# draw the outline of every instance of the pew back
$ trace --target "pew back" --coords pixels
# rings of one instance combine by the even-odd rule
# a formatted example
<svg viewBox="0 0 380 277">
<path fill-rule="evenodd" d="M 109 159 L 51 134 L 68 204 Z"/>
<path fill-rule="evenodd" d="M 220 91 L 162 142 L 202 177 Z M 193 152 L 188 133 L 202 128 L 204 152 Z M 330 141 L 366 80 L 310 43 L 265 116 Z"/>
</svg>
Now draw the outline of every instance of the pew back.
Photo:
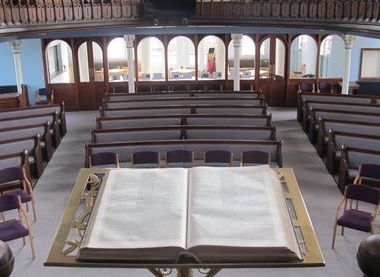
<svg viewBox="0 0 380 277">
<path fill-rule="evenodd" d="M 142 141 L 147 140 L 154 141 L 158 140 L 201 139 L 214 139 L 237 140 L 272 140 L 276 139 L 276 127 L 251 127 L 247 126 L 243 127 L 231 126 L 164 126 L 160 127 L 135 128 L 113 129 L 104 129 L 92 130 L 92 143 L 104 143 L 134 141 Z"/>
<path fill-rule="evenodd" d="M 149 99 L 166 99 L 182 97 L 202 98 L 209 97 L 217 98 L 222 97 L 243 97 L 248 98 L 259 97 L 263 95 L 260 91 L 242 92 L 229 91 L 215 92 L 201 92 L 189 91 L 191 92 L 185 91 L 187 92 L 166 92 L 144 93 L 115 93 L 107 94 L 104 98 L 105 101 L 110 100 L 126 100 Z"/>
<path fill-rule="evenodd" d="M 271 115 L 194 115 L 175 115 L 163 116 L 157 115 L 159 116 L 123 117 L 97 117 L 96 120 L 98 129 L 108 129 L 127 128 L 146 127 L 167 126 L 190 125 L 204 125 L 211 126 L 209 125 L 222 126 L 271 126 Z"/>
<path fill-rule="evenodd" d="M 118 108 L 141 107 L 151 107 L 155 106 L 176 105 L 186 106 L 197 105 L 244 105 L 248 104 L 253 105 L 264 105 L 264 100 L 262 97 L 258 98 L 235 98 L 237 97 L 226 98 L 173 98 L 165 99 L 131 100 L 115 100 L 103 102 L 102 105 L 105 108 Z"/>
<path fill-rule="evenodd" d="M 135 152 L 146 151 L 153 151 L 160 152 L 161 156 L 161 160 L 164 160 L 164 156 L 166 152 L 174 150 L 188 150 L 194 152 L 195 165 L 203 164 L 203 156 L 205 151 L 220 150 L 225 150 L 233 153 L 234 161 L 234 165 L 238 166 L 240 162 L 240 156 L 242 152 L 255 150 L 270 153 L 271 161 L 281 167 L 282 167 L 282 161 L 281 148 L 282 142 L 277 140 L 267 141 L 262 141 L 236 140 L 232 141 L 228 140 L 173 140 L 171 141 L 147 141 L 121 143 L 86 144 L 86 164 L 88 167 L 88 157 L 94 153 L 105 152 L 113 152 L 118 154 L 120 162 L 127 165 L 131 162 L 131 154 Z"/>
<path fill-rule="evenodd" d="M 215 114 L 224 115 L 247 114 L 260 114 L 265 115 L 267 112 L 267 106 L 245 105 L 222 105 L 218 106 L 202 105 L 198 105 L 193 107 L 177 106 L 166 106 L 144 107 L 138 107 L 110 109 L 101 109 L 100 113 L 102 117 L 127 116 L 134 116 L 157 115 L 175 115 L 184 114 L 182 115 L 191 114 Z"/>
</svg>

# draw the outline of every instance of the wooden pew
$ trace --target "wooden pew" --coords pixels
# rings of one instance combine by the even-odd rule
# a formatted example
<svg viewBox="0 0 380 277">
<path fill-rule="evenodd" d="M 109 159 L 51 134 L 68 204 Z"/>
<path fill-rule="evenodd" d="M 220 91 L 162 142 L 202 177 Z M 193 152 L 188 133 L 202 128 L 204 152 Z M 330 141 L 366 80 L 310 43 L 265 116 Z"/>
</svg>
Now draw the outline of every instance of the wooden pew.
<svg viewBox="0 0 380 277">
<path fill-rule="evenodd" d="M 327 102 L 325 103 L 332 102 L 346 103 L 365 104 L 376 104 L 376 97 L 370 96 L 345 95 L 340 94 L 320 93 L 301 92 L 298 94 L 297 109 L 297 120 L 301 123 L 303 119 L 302 111 L 306 101 L 312 101 Z"/>
<path fill-rule="evenodd" d="M 50 128 L 52 139 L 53 146 L 56 148 L 60 144 L 61 138 L 59 124 L 58 126 L 57 113 L 53 111 L 52 113 L 40 114 L 25 116 L 21 116 L 17 117 L 0 119 L 0 129 L 9 128 L 21 127 L 21 126 L 37 124 L 43 124 L 49 121 L 50 125 Z"/>
<path fill-rule="evenodd" d="M 144 107 L 162 106 L 169 105 L 187 106 L 202 105 L 262 105 L 266 104 L 263 97 L 250 98 L 226 97 L 213 98 L 179 98 L 159 99 L 155 99 L 121 100 L 112 100 L 104 102 L 100 105 L 104 108 L 108 108 L 112 109 L 117 108 Z"/>
<path fill-rule="evenodd" d="M 330 131 L 328 136 L 327 151 L 326 162 L 326 166 L 330 173 L 334 173 L 339 165 L 339 152 L 343 145 L 350 148 L 356 148 L 372 150 L 376 151 L 380 151 L 380 136 L 366 135 L 355 133 L 334 131 Z"/>
<path fill-rule="evenodd" d="M 264 115 L 267 114 L 267 106 L 245 105 L 207 105 L 185 106 L 180 106 L 175 105 L 171 106 L 166 106 L 144 107 L 119 108 L 113 109 L 100 109 L 100 114 L 102 117 L 125 116 L 133 116 L 156 115 L 162 115 L 195 114 L 218 114 L 222 115 L 239 114 L 260 114 Z"/>
<path fill-rule="evenodd" d="M 358 172 L 359 166 L 362 164 L 380 164 L 380 151 L 366 150 L 365 149 L 353 148 L 343 146 L 341 150 L 341 155 L 339 167 L 338 187 L 343 194 L 345 188 L 348 184 L 352 183 Z"/>
<path fill-rule="evenodd" d="M 366 123 L 369 122 L 376 123 L 380 124 L 380 113 L 370 113 L 351 111 L 340 111 L 332 110 L 312 109 L 311 112 L 309 124 L 309 128 L 308 135 L 311 142 L 314 144 L 317 136 L 317 131 L 319 130 L 318 121 L 316 121 L 320 118 L 335 120 L 348 120 L 358 122 L 362 122 Z"/>
<path fill-rule="evenodd" d="M 256 127 L 218 126 L 183 126 L 172 126 L 150 127 L 115 129 L 96 129 L 91 131 L 91 138 L 92 143 L 104 143 L 136 141 L 144 141 L 148 140 L 152 141 L 161 140 L 173 140 L 188 139 L 192 140 L 213 139 L 238 140 L 276 140 L 276 127 Z"/>
<path fill-rule="evenodd" d="M 61 137 L 65 135 L 67 131 L 65 111 L 65 106 L 63 102 L 61 104 L 49 105 L 45 105 L 35 106 L 27 108 L 8 109 L 0 112 L 0 119 L 4 119 L 9 118 L 25 116 L 32 116 L 40 114 L 57 113 L 57 121 L 59 128 Z"/>
<path fill-rule="evenodd" d="M 271 115 L 159 115 L 155 116 L 122 117 L 96 117 L 96 129 L 114 129 L 123 128 L 146 127 L 188 125 L 213 125 L 221 126 L 225 125 L 232 126 L 271 126 Z"/>
<path fill-rule="evenodd" d="M 282 157 L 281 150 L 282 142 L 278 140 L 267 141 L 255 140 L 175 140 L 171 140 L 169 141 L 144 141 L 134 142 L 112 143 L 95 143 L 86 144 L 86 153 L 85 164 L 88 168 L 89 162 L 88 157 L 93 154 L 101 152 L 113 152 L 118 154 L 121 163 L 128 167 L 131 161 L 131 154 L 136 152 L 145 151 L 153 151 L 160 152 L 161 160 L 164 160 L 165 153 L 168 151 L 185 149 L 194 152 L 195 165 L 203 165 L 203 158 L 204 152 L 212 150 L 224 150 L 232 152 L 235 166 L 240 166 L 240 156 L 242 152 L 256 150 L 267 152 L 270 154 L 271 162 L 274 163 L 280 167 L 282 167 Z"/>
<path fill-rule="evenodd" d="M 51 158 L 53 153 L 52 140 L 50 129 L 50 122 L 46 122 L 43 124 L 27 125 L 16 127 L 6 128 L 0 129 L 0 141 L 9 140 L 26 137 L 38 134 L 40 135 L 41 149 L 44 159 L 47 163 Z"/>
<path fill-rule="evenodd" d="M 368 122 L 357 122 L 349 120 L 334 120 L 322 118 L 318 118 L 318 128 L 317 143 L 316 147 L 317 151 L 320 156 L 324 156 L 326 152 L 326 148 L 328 135 L 329 130 L 344 132 L 353 132 L 364 135 L 371 135 L 380 136 L 380 124 L 376 123 Z"/>
<path fill-rule="evenodd" d="M 333 102 L 335 103 L 313 102 L 307 102 L 305 105 L 305 113 L 303 116 L 303 126 L 305 131 L 308 131 L 309 122 L 311 115 L 311 110 L 314 109 L 330 110 L 343 111 L 351 111 L 369 113 L 380 113 L 380 105 L 366 104 L 361 104 L 343 103 Z"/>
<path fill-rule="evenodd" d="M 210 97 L 215 97 L 213 98 L 222 97 L 228 97 L 233 96 L 250 98 L 253 97 L 262 97 L 262 91 L 238 91 L 240 92 L 232 91 L 208 92 L 186 91 L 181 92 L 165 92 L 143 93 L 114 93 L 106 94 L 103 101 L 111 100 L 147 99 L 159 99 L 159 98 L 163 99 L 183 97 L 191 97 L 195 98 Z"/>
<path fill-rule="evenodd" d="M 0 141 L 0 153 L 5 154 L 9 154 L 13 153 L 22 152 L 24 149 L 28 151 L 28 156 L 31 175 L 39 179 L 43 171 L 43 166 L 41 148 L 40 137 L 37 133 L 36 135 L 27 137 L 8 140 Z"/>
</svg>

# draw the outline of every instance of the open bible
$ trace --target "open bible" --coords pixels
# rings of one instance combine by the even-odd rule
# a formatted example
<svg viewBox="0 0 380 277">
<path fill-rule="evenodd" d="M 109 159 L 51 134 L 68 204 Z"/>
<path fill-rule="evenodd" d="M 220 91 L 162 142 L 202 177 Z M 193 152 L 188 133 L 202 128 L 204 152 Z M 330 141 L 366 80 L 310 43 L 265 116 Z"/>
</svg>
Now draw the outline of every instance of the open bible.
<svg viewBox="0 0 380 277">
<path fill-rule="evenodd" d="M 269 166 L 256 166 L 252 167 L 195 167 L 190 169 L 180 168 L 150 169 L 113 169 L 104 177 L 77 259 L 81 261 L 154 262 L 172 263 L 179 262 L 185 257 L 190 257 L 192 261 L 203 263 L 286 262 L 299 261 L 303 260 L 293 228 L 278 176 Z"/>
</svg>

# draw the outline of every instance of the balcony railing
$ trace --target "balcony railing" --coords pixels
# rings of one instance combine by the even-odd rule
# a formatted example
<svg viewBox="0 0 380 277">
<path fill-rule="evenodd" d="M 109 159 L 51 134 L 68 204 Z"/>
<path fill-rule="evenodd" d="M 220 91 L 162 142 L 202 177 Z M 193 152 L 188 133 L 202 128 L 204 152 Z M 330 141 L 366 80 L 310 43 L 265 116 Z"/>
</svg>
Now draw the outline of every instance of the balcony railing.
<svg viewBox="0 0 380 277">
<path fill-rule="evenodd" d="M 341 21 L 366 22 L 377 23 L 380 19 L 380 1 L 376 0 L 285 0 L 283 1 L 275 0 L 203 0 L 197 0 L 197 17 L 204 18 L 208 18 L 239 17 L 243 19 L 251 18 L 264 19 L 286 19 L 332 21 Z"/>
<path fill-rule="evenodd" d="M 4 26 L 38 24 L 68 22 L 83 22 L 103 20 L 123 20 L 143 17 L 144 13 L 143 0 L 105 0 L 101 1 L 75 0 L 44 0 L 10 0 L 0 0 L 0 25 Z"/>
</svg>

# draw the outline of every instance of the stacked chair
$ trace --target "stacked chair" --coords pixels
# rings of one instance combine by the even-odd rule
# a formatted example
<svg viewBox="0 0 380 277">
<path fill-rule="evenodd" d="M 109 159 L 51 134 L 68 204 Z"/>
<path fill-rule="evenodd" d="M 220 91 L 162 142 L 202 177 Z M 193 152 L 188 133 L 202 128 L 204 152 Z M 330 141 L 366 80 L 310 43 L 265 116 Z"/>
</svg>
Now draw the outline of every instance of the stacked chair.
<svg viewBox="0 0 380 277">
<path fill-rule="evenodd" d="M 86 144 L 86 167 L 94 166 L 93 162 L 94 158 L 101 153 L 112 153 L 117 154 L 119 167 L 150 167 L 214 165 L 232 166 L 251 165 L 266 163 L 276 167 L 282 167 L 281 142 L 276 136 L 276 128 L 272 125 L 271 116 L 267 112 L 267 105 L 260 91 L 230 92 L 211 92 L 188 91 L 184 92 L 165 92 L 125 94 L 109 94 L 103 99 L 99 116 L 96 121 L 96 129 L 91 130 L 91 142 Z"/>
</svg>

